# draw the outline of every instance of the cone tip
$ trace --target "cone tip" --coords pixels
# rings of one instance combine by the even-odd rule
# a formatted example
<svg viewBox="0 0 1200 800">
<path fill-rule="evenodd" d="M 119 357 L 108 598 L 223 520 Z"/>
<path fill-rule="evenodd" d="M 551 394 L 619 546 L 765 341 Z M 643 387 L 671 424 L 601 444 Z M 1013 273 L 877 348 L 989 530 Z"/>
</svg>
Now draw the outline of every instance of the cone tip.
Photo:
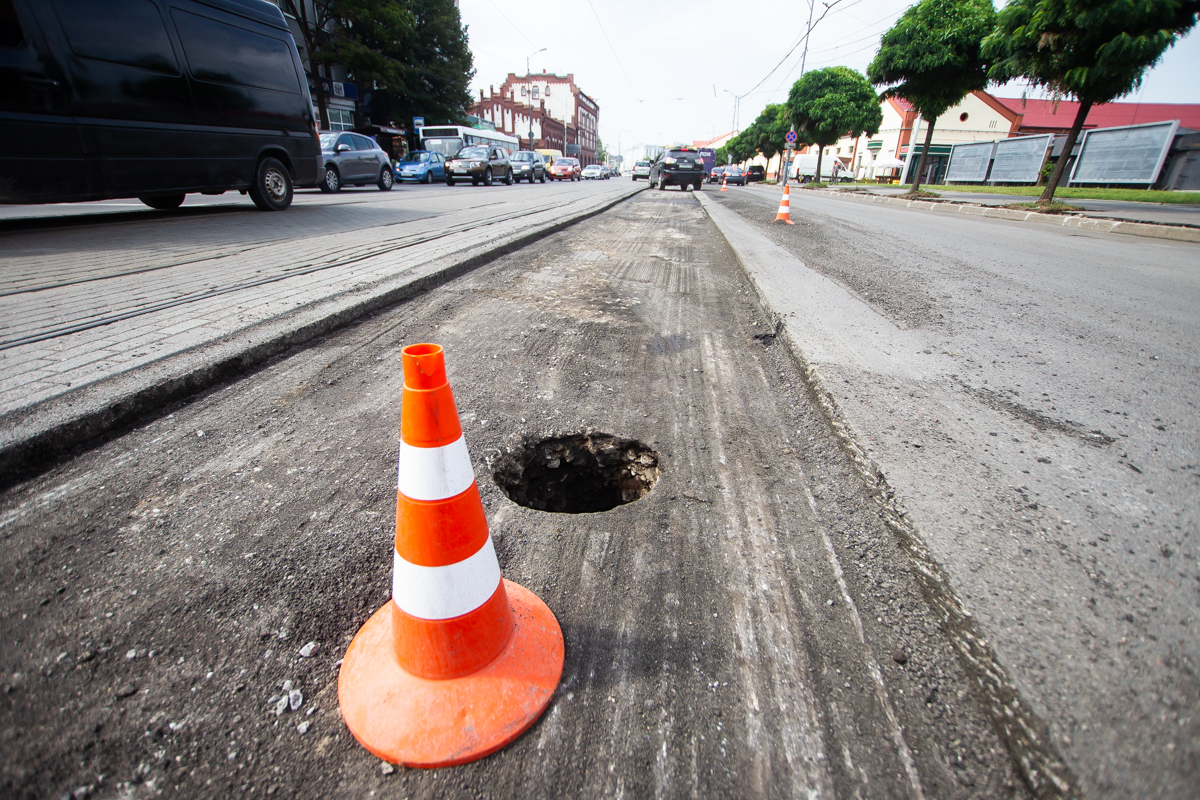
<svg viewBox="0 0 1200 800">
<path fill-rule="evenodd" d="M 421 343 L 403 347 L 402 358 L 405 384 L 408 388 L 421 390 L 439 388 L 447 383 L 443 349 L 439 344 Z"/>
</svg>

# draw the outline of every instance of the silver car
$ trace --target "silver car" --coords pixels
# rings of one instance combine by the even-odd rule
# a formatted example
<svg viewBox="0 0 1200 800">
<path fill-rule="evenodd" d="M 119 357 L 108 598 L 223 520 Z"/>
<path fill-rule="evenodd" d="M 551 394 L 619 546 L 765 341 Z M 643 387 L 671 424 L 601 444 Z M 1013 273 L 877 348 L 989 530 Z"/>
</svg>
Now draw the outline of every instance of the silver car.
<svg viewBox="0 0 1200 800">
<path fill-rule="evenodd" d="M 391 191 L 395 178 L 390 158 L 374 140 L 364 135 L 348 132 L 321 132 L 320 142 L 324 164 L 324 175 L 319 185 L 321 191 L 330 193 L 339 191 L 345 185 L 363 186 L 369 183 L 375 183 L 381 191 Z"/>
</svg>

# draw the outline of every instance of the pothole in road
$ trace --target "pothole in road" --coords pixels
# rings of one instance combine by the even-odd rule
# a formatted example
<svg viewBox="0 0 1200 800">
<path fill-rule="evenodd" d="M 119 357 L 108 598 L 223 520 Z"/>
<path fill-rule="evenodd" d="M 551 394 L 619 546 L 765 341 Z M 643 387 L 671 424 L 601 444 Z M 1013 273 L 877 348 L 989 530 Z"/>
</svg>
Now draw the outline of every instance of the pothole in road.
<svg viewBox="0 0 1200 800">
<path fill-rule="evenodd" d="M 603 433 L 580 433 L 565 436 L 526 441 L 524 445 L 512 452 L 502 455 L 493 465 L 493 476 L 497 485 L 513 502 L 525 507 L 554 513 L 589 513 L 604 512 L 639 499 L 652 489 L 660 474 L 659 455 L 644 443 Z"/>
</svg>

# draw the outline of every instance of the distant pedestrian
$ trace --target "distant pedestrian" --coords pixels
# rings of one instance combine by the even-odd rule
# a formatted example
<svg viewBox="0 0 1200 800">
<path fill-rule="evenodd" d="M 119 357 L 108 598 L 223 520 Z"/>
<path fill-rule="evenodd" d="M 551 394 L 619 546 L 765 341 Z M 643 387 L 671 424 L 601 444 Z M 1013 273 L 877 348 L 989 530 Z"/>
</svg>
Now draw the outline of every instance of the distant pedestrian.
<svg viewBox="0 0 1200 800">
<path fill-rule="evenodd" d="M 839 182 L 839 177 L 842 170 L 842 166 L 839 160 L 834 160 L 832 168 L 832 182 L 836 184 Z"/>
</svg>

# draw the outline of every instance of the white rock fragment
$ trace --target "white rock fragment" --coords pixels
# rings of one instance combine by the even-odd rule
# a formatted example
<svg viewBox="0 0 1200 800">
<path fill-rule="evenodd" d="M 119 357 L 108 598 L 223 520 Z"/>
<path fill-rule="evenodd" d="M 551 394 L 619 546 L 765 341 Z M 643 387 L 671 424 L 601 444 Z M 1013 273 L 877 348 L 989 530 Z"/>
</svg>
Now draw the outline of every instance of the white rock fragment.
<svg viewBox="0 0 1200 800">
<path fill-rule="evenodd" d="M 281 716 L 284 711 L 289 707 L 289 697 L 285 695 L 278 700 L 275 705 L 274 712 L 276 716 Z"/>
<path fill-rule="evenodd" d="M 306 720 L 302 722 L 297 726 L 297 730 L 299 734 L 305 734 L 309 730 L 310 726 L 310 722 Z"/>
<path fill-rule="evenodd" d="M 294 689 L 289 692 L 288 697 L 289 704 L 292 711 L 298 711 L 303 702 L 303 697 L 301 691 L 297 689 Z"/>
<path fill-rule="evenodd" d="M 126 658 L 129 660 L 135 659 L 137 654 L 135 649 L 130 649 L 126 654 Z"/>
<path fill-rule="evenodd" d="M 381 773 L 386 776 L 395 773 L 395 768 L 393 764 L 386 762 L 382 762 L 380 768 Z"/>
<path fill-rule="evenodd" d="M 298 650 L 299 654 L 302 658 L 308 658 L 316 654 L 320 650 L 320 645 L 314 641 L 310 641 Z"/>
<path fill-rule="evenodd" d="M 291 690 L 293 685 L 291 680 L 289 679 L 283 681 L 281 688 L 285 693 Z"/>
</svg>

